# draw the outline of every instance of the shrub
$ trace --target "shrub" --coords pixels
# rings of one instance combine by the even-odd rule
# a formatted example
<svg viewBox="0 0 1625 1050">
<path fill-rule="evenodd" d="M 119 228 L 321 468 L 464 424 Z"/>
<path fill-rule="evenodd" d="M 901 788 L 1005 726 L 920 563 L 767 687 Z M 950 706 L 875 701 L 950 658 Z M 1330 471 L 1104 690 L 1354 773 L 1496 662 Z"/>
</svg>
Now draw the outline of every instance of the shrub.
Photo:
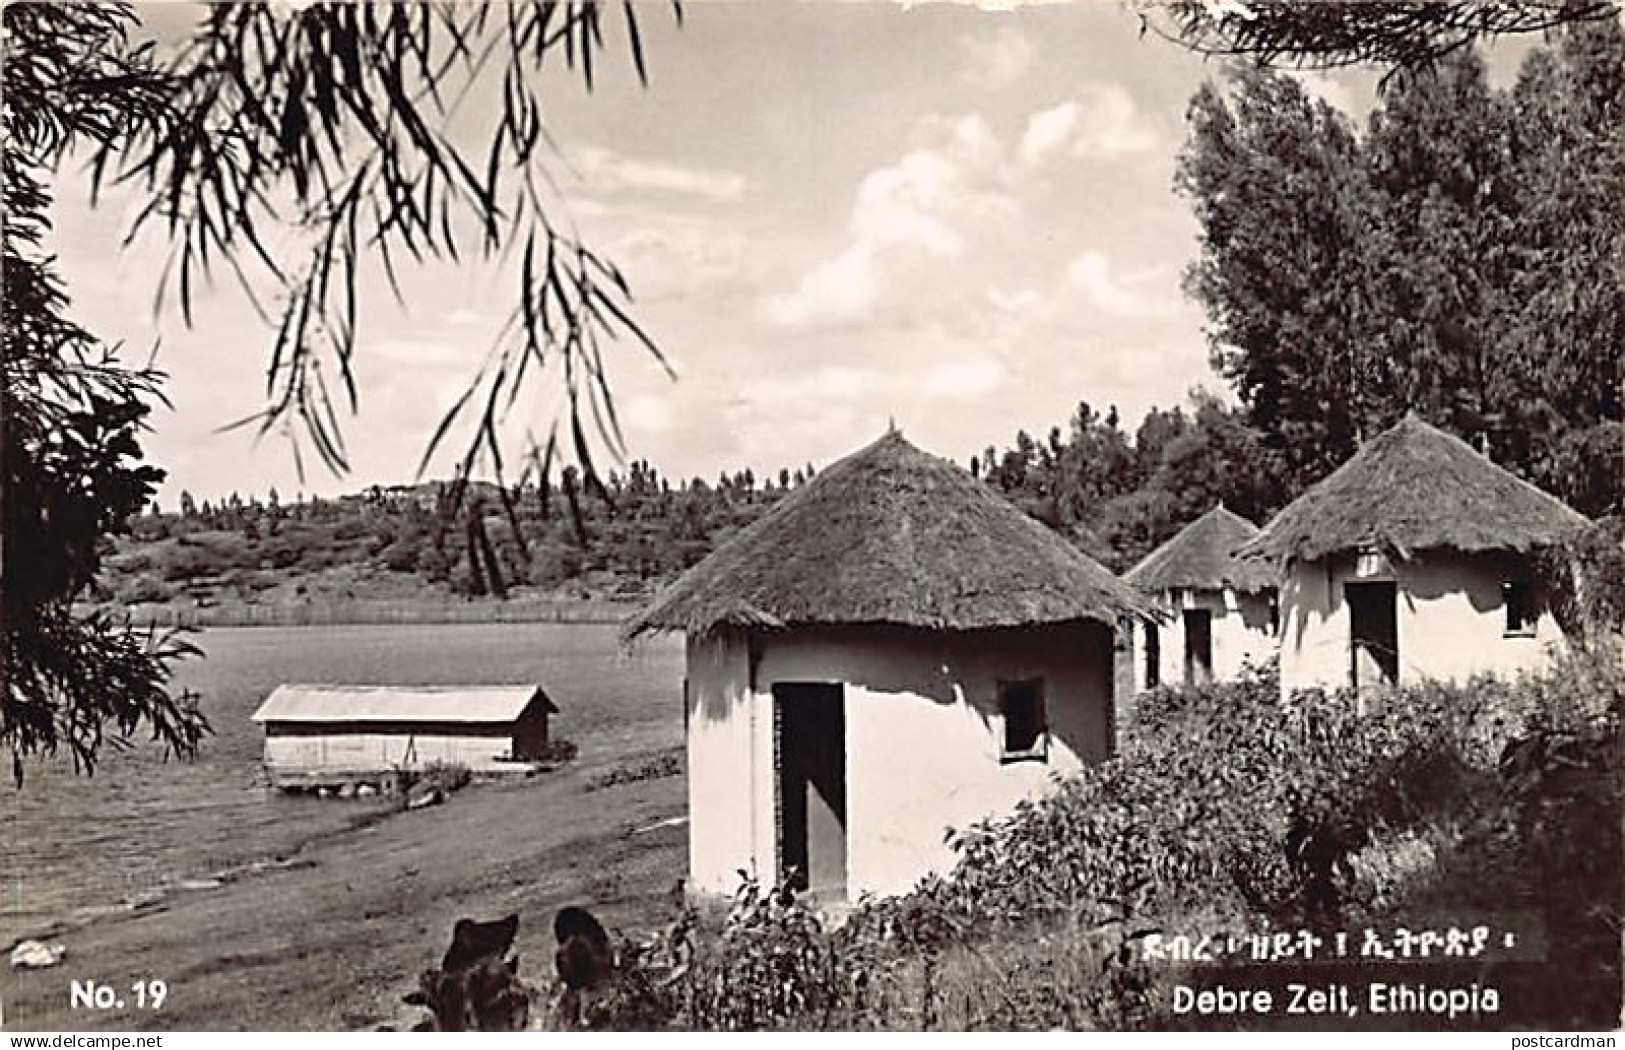
<svg viewBox="0 0 1625 1050">
<path fill-rule="evenodd" d="M 1143 697 L 1122 755 L 1060 781 L 1052 794 L 954 835 L 958 864 L 900 897 L 862 901 L 841 927 L 831 930 L 804 900 L 746 879 L 719 929 L 707 931 L 689 908 L 666 935 L 627 953 L 638 990 L 602 1023 L 634 1015 L 695 1029 L 876 1028 L 1158 1028 L 1191 1024 L 1169 1012 L 1169 989 L 1189 968 L 1149 964 L 1137 949 L 1151 933 L 1240 935 L 1298 926 L 1443 926 L 1465 911 L 1533 909 L 1548 945 L 1548 966 L 1476 960 L 1456 977 L 1501 984 L 1510 1012 L 1483 1019 L 1497 1027 L 1587 1028 L 1613 1024 L 1620 1008 L 1621 791 L 1621 721 L 1625 711 L 1625 665 L 1617 650 L 1561 657 L 1548 675 L 1396 689 L 1376 713 L 1360 715 L 1348 694 L 1305 693 L 1284 704 L 1269 669 L 1235 683 L 1154 692 Z"/>
<path fill-rule="evenodd" d="M 698 948 L 686 976 L 679 1005 L 685 1022 L 696 1029 L 729 1031 L 821 1027 L 808 1022 L 839 1006 L 840 964 L 819 916 L 794 894 L 763 887 L 746 877 L 718 936 Z"/>
<path fill-rule="evenodd" d="M 590 792 L 620 785 L 680 775 L 683 771 L 683 750 L 679 748 L 666 751 L 638 765 L 623 765 L 592 779 L 585 789 Z"/>
<path fill-rule="evenodd" d="M 558 738 L 547 740 L 534 760 L 549 763 L 562 763 L 574 760 L 579 752 L 579 748 L 574 742 L 567 739 Z"/>
</svg>

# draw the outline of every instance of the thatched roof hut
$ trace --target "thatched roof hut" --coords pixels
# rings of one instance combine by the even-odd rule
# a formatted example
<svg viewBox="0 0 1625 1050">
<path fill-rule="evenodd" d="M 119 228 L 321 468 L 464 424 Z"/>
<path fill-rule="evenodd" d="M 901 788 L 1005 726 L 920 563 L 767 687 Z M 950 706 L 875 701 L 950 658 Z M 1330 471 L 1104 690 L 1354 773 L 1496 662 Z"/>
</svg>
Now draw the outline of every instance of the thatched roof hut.
<svg viewBox="0 0 1625 1050">
<path fill-rule="evenodd" d="M 903 893 L 929 871 L 947 871 L 956 860 L 940 829 L 972 826 L 1052 788 L 1056 779 L 1111 756 L 1119 723 L 1113 678 L 1119 620 L 1151 616 L 1150 601 L 965 471 L 917 449 L 894 431 L 818 474 L 672 584 L 626 627 L 628 635 L 665 629 L 686 632 L 684 702 L 689 798 L 690 886 L 700 893 L 730 894 L 742 870 L 767 883 L 800 885 L 817 901 Z"/>
<path fill-rule="evenodd" d="M 1259 534 L 1259 528 L 1220 503 L 1149 554 L 1124 576 L 1125 581 L 1151 593 L 1179 590 L 1233 590 L 1239 593 L 1256 593 L 1275 587 L 1276 580 L 1269 566 L 1257 559 L 1239 560 L 1234 554 L 1239 548 Z"/>
<path fill-rule="evenodd" d="M 969 630 L 1093 619 L 1110 625 L 1123 615 L 1146 615 L 1144 600 L 1111 573 L 953 463 L 923 452 L 895 431 L 828 467 L 665 589 L 646 610 L 626 624 L 627 637 L 663 629 L 701 635 L 723 626 L 776 628 L 793 625 L 882 624 L 934 629 Z"/>
<path fill-rule="evenodd" d="M 1499 466 L 1461 440 L 1410 414 L 1390 429 L 1367 443 L 1341 467 L 1306 491 L 1239 552 L 1246 559 L 1260 558 L 1277 563 L 1318 560 L 1333 554 L 1370 547 L 1408 559 L 1411 552 L 1443 549 L 1466 553 L 1489 551 L 1528 552 L 1554 543 L 1587 522 L 1583 515 Z"/>
</svg>

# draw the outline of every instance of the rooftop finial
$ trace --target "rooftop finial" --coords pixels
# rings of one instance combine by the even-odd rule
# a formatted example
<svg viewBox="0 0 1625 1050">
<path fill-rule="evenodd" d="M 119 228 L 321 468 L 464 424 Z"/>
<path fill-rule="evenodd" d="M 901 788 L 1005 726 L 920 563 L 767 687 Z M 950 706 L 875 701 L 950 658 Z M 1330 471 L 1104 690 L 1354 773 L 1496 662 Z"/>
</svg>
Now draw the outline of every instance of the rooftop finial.
<svg viewBox="0 0 1625 1050">
<path fill-rule="evenodd" d="M 889 416 L 888 421 L 887 434 L 901 436 L 901 430 L 897 424 L 894 416 Z"/>
</svg>

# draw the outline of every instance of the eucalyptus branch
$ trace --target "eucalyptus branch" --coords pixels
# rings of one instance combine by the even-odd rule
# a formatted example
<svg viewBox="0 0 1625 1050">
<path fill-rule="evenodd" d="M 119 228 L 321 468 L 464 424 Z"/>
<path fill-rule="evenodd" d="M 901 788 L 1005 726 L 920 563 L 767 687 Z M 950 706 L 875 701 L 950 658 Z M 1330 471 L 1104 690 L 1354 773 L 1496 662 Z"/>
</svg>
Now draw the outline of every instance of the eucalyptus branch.
<svg viewBox="0 0 1625 1050">
<path fill-rule="evenodd" d="M 1478 41 L 1498 36 L 1542 32 L 1570 23 L 1620 17 L 1620 0 L 1405 0 L 1338 0 L 1310 3 L 1293 0 L 1133 0 L 1143 31 L 1148 31 L 1206 56 L 1251 57 L 1263 64 L 1325 69 L 1372 63 L 1393 67 L 1427 66 Z"/>
<path fill-rule="evenodd" d="M 189 45 L 164 70 L 173 89 L 168 110 L 137 132 L 133 147 L 106 149 L 96 158 L 95 175 L 142 186 L 150 200 L 130 232 L 161 225 L 173 246 L 160 297 L 175 299 L 188 323 L 197 286 L 225 259 L 259 310 L 256 276 L 276 287 L 275 334 L 266 371 L 267 408 L 255 417 L 262 432 L 295 423 L 330 470 L 347 468 L 332 380 L 352 414 L 360 404 L 354 361 L 362 324 L 357 291 L 370 258 L 400 299 L 400 263 L 463 262 L 472 230 L 477 256 L 490 263 L 523 246 L 518 303 L 469 390 L 490 383 L 483 396 L 461 398 L 428 442 L 425 465 L 465 406 L 482 406 L 461 470 L 487 456 L 500 471 L 499 425 L 524 384 L 556 360 L 564 380 L 573 450 L 590 484 L 597 485 L 586 427 L 618 458 L 622 444 L 602 360 L 602 346 L 624 337 L 665 365 L 652 339 L 631 319 L 631 290 L 619 271 L 561 228 L 552 164 L 558 161 L 543 118 L 542 71 L 561 60 L 592 88 L 610 6 L 599 0 L 494 5 L 453 3 L 316 4 L 290 14 L 261 4 L 212 5 Z M 493 83 L 493 57 L 501 56 L 499 110 L 481 148 L 465 146 L 452 134 L 452 117 L 479 83 Z M 636 74 L 647 80 L 636 9 L 624 2 L 617 9 Z M 301 246 L 274 244 L 270 231 L 293 232 Z"/>
</svg>

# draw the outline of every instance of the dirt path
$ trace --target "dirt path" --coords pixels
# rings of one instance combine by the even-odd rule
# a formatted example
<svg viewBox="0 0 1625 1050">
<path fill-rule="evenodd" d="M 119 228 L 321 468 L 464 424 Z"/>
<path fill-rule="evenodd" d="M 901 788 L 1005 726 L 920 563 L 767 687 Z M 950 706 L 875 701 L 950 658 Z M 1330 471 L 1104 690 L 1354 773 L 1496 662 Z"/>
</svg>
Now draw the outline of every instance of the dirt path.
<svg viewBox="0 0 1625 1050">
<path fill-rule="evenodd" d="M 43 971 L 0 971 L 5 1027 L 12 1031 L 120 1029 L 351 1030 L 422 1016 L 399 1003 L 421 970 L 438 962 L 456 918 L 520 914 L 521 973 L 540 978 L 551 968 L 553 912 L 565 904 L 583 904 L 628 933 L 649 931 L 672 914 L 671 889 L 686 869 L 686 825 L 673 822 L 687 811 L 681 775 L 589 791 L 603 767 L 581 767 L 519 783 L 472 787 L 441 807 L 403 814 L 311 844 L 298 857 L 310 866 L 268 871 L 214 888 L 180 892 L 155 909 L 107 918 L 59 937 L 69 952 L 62 965 Z M 71 981 L 108 984 L 126 1005 L 104 1010 L 70 1007 Z M 134 983 L 154 980 L 167 983 L 167 998 L 158 1011 L 137 1008 Z M 650 755 L 626 755 L 634 767 Z"/>
</svg>

